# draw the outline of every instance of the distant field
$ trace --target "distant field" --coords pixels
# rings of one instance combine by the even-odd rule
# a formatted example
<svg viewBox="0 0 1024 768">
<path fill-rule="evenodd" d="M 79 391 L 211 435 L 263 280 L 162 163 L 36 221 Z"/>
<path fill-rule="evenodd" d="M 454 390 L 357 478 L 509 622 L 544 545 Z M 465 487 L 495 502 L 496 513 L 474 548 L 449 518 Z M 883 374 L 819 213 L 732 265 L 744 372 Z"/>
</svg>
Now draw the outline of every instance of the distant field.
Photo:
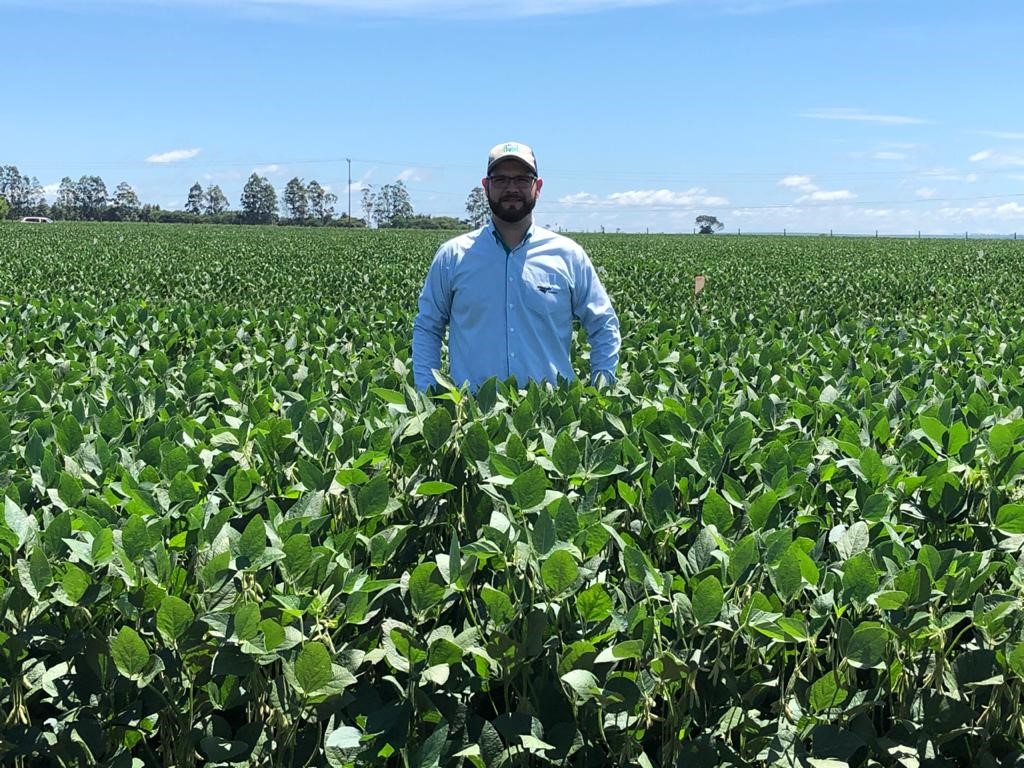
<svg viewBox="0 0 1024 768">
<path fill-rule="evenodd" d="M 413 392 L 409 349 L 416 299 L 432 254 L 450 233 L 140 225 L 0 225 L 0 236 L 0 607 L 0 763 L 17 765 L 491 766 L 1018 765 L 1024 742 L 1024 242 L 815 238 L 580 235 L 618 309 L 624 339 L 619 383 L 604 393 L 577 384 L 519 390 L 496 381 L 471 398 L 454 391 L 429 401 Z M 587 346 L 580 340 L 575 367 L 585 375 Z M 691 290 L 698 273 L 708 280 L 699 298 Z"/>
</svg>

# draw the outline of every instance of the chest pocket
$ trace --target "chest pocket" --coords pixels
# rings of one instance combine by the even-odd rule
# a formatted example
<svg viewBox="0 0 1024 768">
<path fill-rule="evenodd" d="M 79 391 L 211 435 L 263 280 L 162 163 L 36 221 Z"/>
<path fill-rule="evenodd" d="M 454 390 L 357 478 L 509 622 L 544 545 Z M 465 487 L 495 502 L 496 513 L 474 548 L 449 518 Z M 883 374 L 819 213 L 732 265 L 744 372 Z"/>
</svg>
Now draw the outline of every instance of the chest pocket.
<svg viewBox="0 0 1024 768">
<path fill-rule="evenodd" d="M 541 314 L 548 315 L 561 311 L 568 307 L 570 302 L 569 288 L 564 278 L 559 274 L 538 269 L 526 268 L 523 273 L 523 284 L 524 302 L 532 310 Z"/>
</svg>

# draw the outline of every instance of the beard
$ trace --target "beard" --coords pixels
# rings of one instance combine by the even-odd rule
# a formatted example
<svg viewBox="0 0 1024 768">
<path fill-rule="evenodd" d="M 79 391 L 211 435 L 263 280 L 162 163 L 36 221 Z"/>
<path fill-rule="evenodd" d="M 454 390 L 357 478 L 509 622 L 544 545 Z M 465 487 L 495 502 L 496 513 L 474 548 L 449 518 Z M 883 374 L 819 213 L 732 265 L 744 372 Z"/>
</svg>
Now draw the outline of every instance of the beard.
<svg viewBox="0 0 1024 768">
<path fill-rule="evenodd" d="M 507 223 L 517 223 L 530 215 L 536 204 L 536 197 L 513 193 L 505 193 L 496 201 L 489 194 L 487 198 L 490 208 L 495 217 Z M 515 202 L 522 202 L 521 208 L 513 206 Z"/>
</svg>

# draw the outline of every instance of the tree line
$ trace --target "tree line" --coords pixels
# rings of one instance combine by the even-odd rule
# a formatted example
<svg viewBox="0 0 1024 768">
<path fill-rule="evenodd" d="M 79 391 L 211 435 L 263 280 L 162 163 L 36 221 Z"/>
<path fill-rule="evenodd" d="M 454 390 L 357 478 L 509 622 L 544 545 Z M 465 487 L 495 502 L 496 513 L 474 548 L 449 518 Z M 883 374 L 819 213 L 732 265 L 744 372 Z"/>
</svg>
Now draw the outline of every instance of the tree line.
<svg viewBox="0 0 1024 768">
<path fill-rule="evenodd" d="M 243 188 L 238 208 L 233 210 L 220 185 L 211 184 L 204 188 L 198 181 L 190 186 L 182 209 L 166 210 L 157 205 L 142 202 L 129 183 L 120 182 L 111 194 L 101 176 L 85 175 L 76 181 L 66 176 L 61 180 L 53 203 L 49 203 L 37 178 L 24 175 L 14 165 L 1 165 L 0 170 L 0 218 L 20 218 L 26 216 L 44 216 L 59 220 L 160 222 L 167 223 L 281 224 L 309 226 L 458 229 L 483 224 L 489 216 L 489 209 L 482 190 L 478 186 L 471 191 L 466 203 L 466 219 L 418 214 L 414 211 L 408 190 L 402 180 L 376 187 L 370 185 L 362 189 L 361 206 L 365 218 L 349 217 L 347 213 L 336 214 L 337 196 L 315 180 L 307 182 L 297 177 L 290 179 L 280 197 L 268 178 L 253 172 Z"/>
</svg>

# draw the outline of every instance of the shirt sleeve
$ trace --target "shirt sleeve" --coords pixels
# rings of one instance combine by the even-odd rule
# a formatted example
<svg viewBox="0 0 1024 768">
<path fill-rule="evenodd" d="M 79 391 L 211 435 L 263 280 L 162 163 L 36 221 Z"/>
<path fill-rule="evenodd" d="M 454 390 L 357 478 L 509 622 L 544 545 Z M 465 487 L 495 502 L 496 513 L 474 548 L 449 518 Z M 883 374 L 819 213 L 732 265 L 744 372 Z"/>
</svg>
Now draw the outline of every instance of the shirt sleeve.
<svg viewBox="0 0 1024 768">
<path fill-rule="evenodd" d="M 435 256 L 428 273 L 418 300 L 418 313 L 414 322 L 412 345 L 413 373 L 416 389 L 426 392 L 435 382 L 433 371 L 441 369 L 441 346 L 449 322 L 451 305 L 451 286 L 449 266 L 443 247 Z"/>
<path fill-rule="evenodd" d="M 607 384 L 615 383 L 621 339 L 618 319 L 607 293 L 587 254 L 580 249 L 575 261 L 576 271 L 572 302 L 573 313 L 581 322 L 588 335 L 591 347 L 591 380 L 594 384 L 602 376 Z"/>
</svg>

